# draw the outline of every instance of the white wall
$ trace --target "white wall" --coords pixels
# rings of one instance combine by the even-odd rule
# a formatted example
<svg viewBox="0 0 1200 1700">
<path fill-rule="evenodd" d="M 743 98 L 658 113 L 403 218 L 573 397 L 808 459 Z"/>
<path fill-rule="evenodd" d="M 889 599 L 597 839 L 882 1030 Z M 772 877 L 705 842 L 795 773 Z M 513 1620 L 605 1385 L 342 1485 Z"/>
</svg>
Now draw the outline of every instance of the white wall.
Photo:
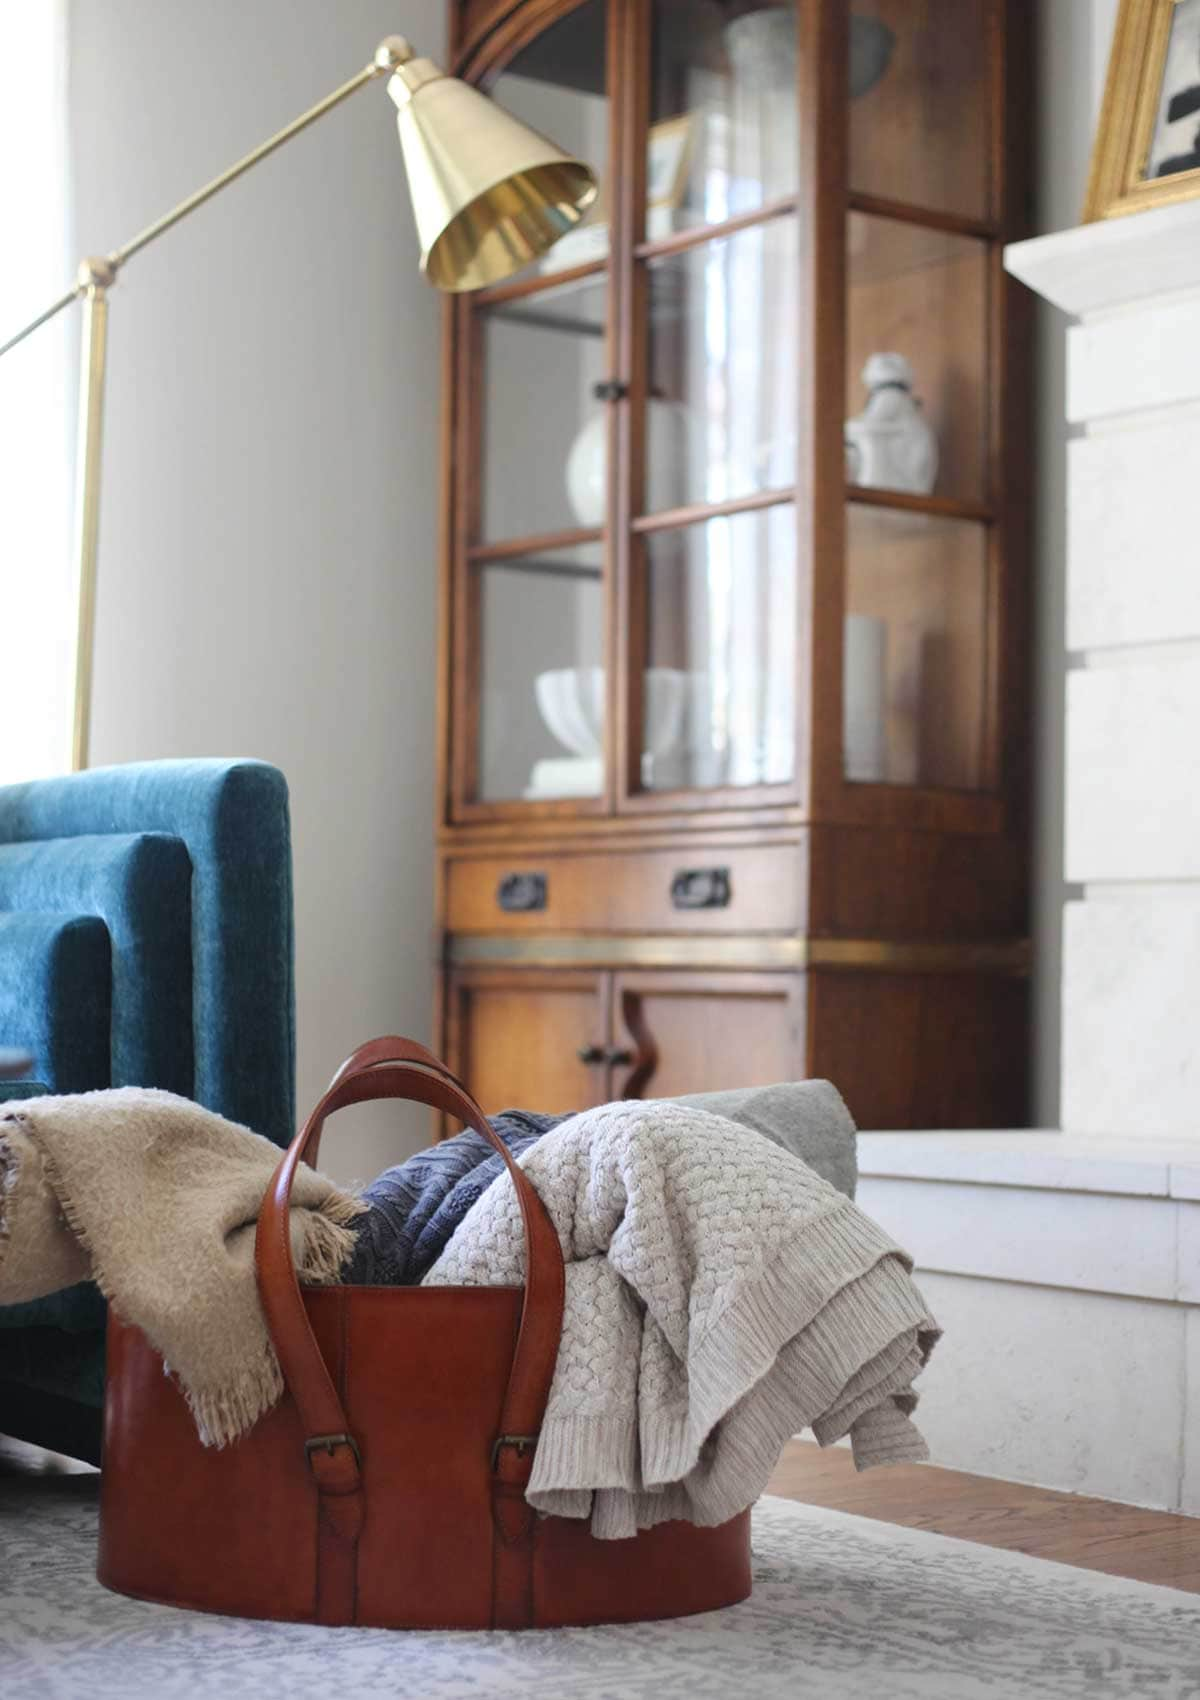
<svg viewBox="0 0 1200 1700">
<path fill-rule="evenodd" d="M 95 764 L 159 757 L 239 753 L 277 762 L 291 783 L 296 893 L 300 1108 L 306 1110 L 348 1048 L 381 1031 L 427 1036 L 431 1020 L 435 577 L 439 304 L 419 274 L 392 109 L 381 84 L 367 88 L 129 264 L 112 297 L 93 748 Z M 252 0 L 212 0 L 190 7 L 153 0 L 71 0 L 70 46 L 77 247 L 82 254 L 115 247 L 367 62 L 381 37 L 402 27 L 424 52 L 439 55 L 444 37 L 442 0 Z M 425 1141 L 429 1120 L 415 1108 L 396 1140 L 394 1112 L 350 1110 L 321 1155 L 336 1176 L 366 1176 Z"/>
<path fill-rule="evenodd" d="M 1041 301 L 1037 310 L 1036 447 L 1037 500 L 1034 557 L 1034 780 L 1035 784 L 1034 903 L 1034 1122 L 1047 1128 L 1060 1126 L 1060 1079 L 1063 904 L 1069 894 L 1063 876 L 1064 714 L 1065 681 L 1066 431 L 1063 421 L 1067 316 Z M 1036 234 L 1078 225 L 1118 0 L 1043 0 L 1037 11 L 1038 150 L 1036 172 Z"/>
</svg>

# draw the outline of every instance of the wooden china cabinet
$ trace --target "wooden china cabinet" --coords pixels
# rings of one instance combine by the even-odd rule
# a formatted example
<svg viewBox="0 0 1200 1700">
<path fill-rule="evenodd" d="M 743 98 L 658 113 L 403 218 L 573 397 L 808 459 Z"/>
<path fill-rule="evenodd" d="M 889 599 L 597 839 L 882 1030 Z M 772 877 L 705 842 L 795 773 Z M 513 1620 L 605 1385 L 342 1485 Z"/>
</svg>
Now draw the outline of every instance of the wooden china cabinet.
<svg viewBox="0 0 1200 1700">
<path fill-rule="evenodd" d="M 1025 232 L 1028 46 L 1021 0 L 528 0 L 463 0 L 451 20 L 454 68 L 596 168 L 602 193 L 588 220 L 523 275 L 446 307 L 438 1014 L 441 1045 L 490 1111 L 511 1103 L 547 1109 L 815 1075 L 835 1080 L 863 1128 L 1021 1125 L 1027 1113 L 1026 312 L 1000 265 L 1003 243 Z"/>
</svg>

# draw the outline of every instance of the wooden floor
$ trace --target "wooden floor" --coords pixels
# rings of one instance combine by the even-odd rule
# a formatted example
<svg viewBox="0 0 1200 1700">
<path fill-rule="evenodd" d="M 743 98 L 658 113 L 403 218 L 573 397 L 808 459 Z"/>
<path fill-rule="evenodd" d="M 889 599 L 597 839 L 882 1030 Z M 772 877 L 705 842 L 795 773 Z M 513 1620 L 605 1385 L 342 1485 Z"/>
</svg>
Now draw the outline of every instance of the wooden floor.
<svg viewBox="0 0 1200 1700">
<path fill-rule="evenodd" d="M 1200 1519 L 990 1479 L 927 1465 L 895 1466 L 857 1474 L 847 1448 L 821 1449 L 811 1442 L 793 1441 L 786 1448 L 769 1485 L 769 1492 L 802 1502 L 1025 1553 L 1105 1573 L 1200 1593 Z"/>
</svg>

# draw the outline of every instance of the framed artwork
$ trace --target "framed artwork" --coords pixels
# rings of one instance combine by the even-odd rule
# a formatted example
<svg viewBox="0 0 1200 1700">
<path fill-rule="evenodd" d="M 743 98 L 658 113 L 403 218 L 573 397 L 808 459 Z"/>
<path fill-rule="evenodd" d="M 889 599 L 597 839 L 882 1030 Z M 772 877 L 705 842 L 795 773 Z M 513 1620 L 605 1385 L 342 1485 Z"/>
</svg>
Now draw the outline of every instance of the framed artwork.
<svg viewBox="0 0 1200 1700">
<path fill-rule="evenodd" d="M 1121 0 L 1108 70 L 1105 94 L 1094 146 L 1083 220 L 1089 222 L 1200 196 L 1200 0 Z"/>
<path fill-rule="evenodd" d="M 678 117 L 656 123 L 649 128 L 647 143 L 646 208 L 676 208 L 681 204 L 686 190 L 694 137 L 693 115 L 685 114 Z"/>
</svg>

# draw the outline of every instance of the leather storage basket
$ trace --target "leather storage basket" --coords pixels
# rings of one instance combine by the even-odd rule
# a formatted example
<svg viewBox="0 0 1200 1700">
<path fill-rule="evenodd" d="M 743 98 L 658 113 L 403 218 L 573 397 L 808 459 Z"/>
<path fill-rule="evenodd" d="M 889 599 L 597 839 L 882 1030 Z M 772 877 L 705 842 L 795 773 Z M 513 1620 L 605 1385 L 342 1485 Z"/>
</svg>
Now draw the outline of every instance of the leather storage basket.
<svg viewBox="0 0 1200 1700">
<path fill-rule="evenodd" d="M 597 1541 L 585 1521 L 538 1516 L 523 1499 L 562 1332 L 564 1270 L 557 1234 L 537 1193 L 465 1091 L 431 1054 L 412 1042 L 388 1037 L 365 1045 L 348 1060 L 282 1159 L 264 1199 L 257 1228 L 256 1263 L 260 1296 L 288 1390 L 279 1403 L 236 1443 L 221 1450 L 202 1446 L 180 1390 L 143 1333 L 110 1316 L 98 1573 L 105 1587 L 153 1601 L 247 1617 L 399 1628 L 549 1627 L 677 1616 L 732 1604 L 750 1594 L 749 1511 L 715 1529 L 670 1522 L 623 1541 Z M 526 1287 L 299 1288 L 286 1229 L 293 1176 L 302 1157 L 315 1165 L 324 1118 L 345 1105 L 380 1098 L 413 1099 L 458 1117 L 497 1147 L 515 1181 L 525 1224 Z"/>
</svg>

